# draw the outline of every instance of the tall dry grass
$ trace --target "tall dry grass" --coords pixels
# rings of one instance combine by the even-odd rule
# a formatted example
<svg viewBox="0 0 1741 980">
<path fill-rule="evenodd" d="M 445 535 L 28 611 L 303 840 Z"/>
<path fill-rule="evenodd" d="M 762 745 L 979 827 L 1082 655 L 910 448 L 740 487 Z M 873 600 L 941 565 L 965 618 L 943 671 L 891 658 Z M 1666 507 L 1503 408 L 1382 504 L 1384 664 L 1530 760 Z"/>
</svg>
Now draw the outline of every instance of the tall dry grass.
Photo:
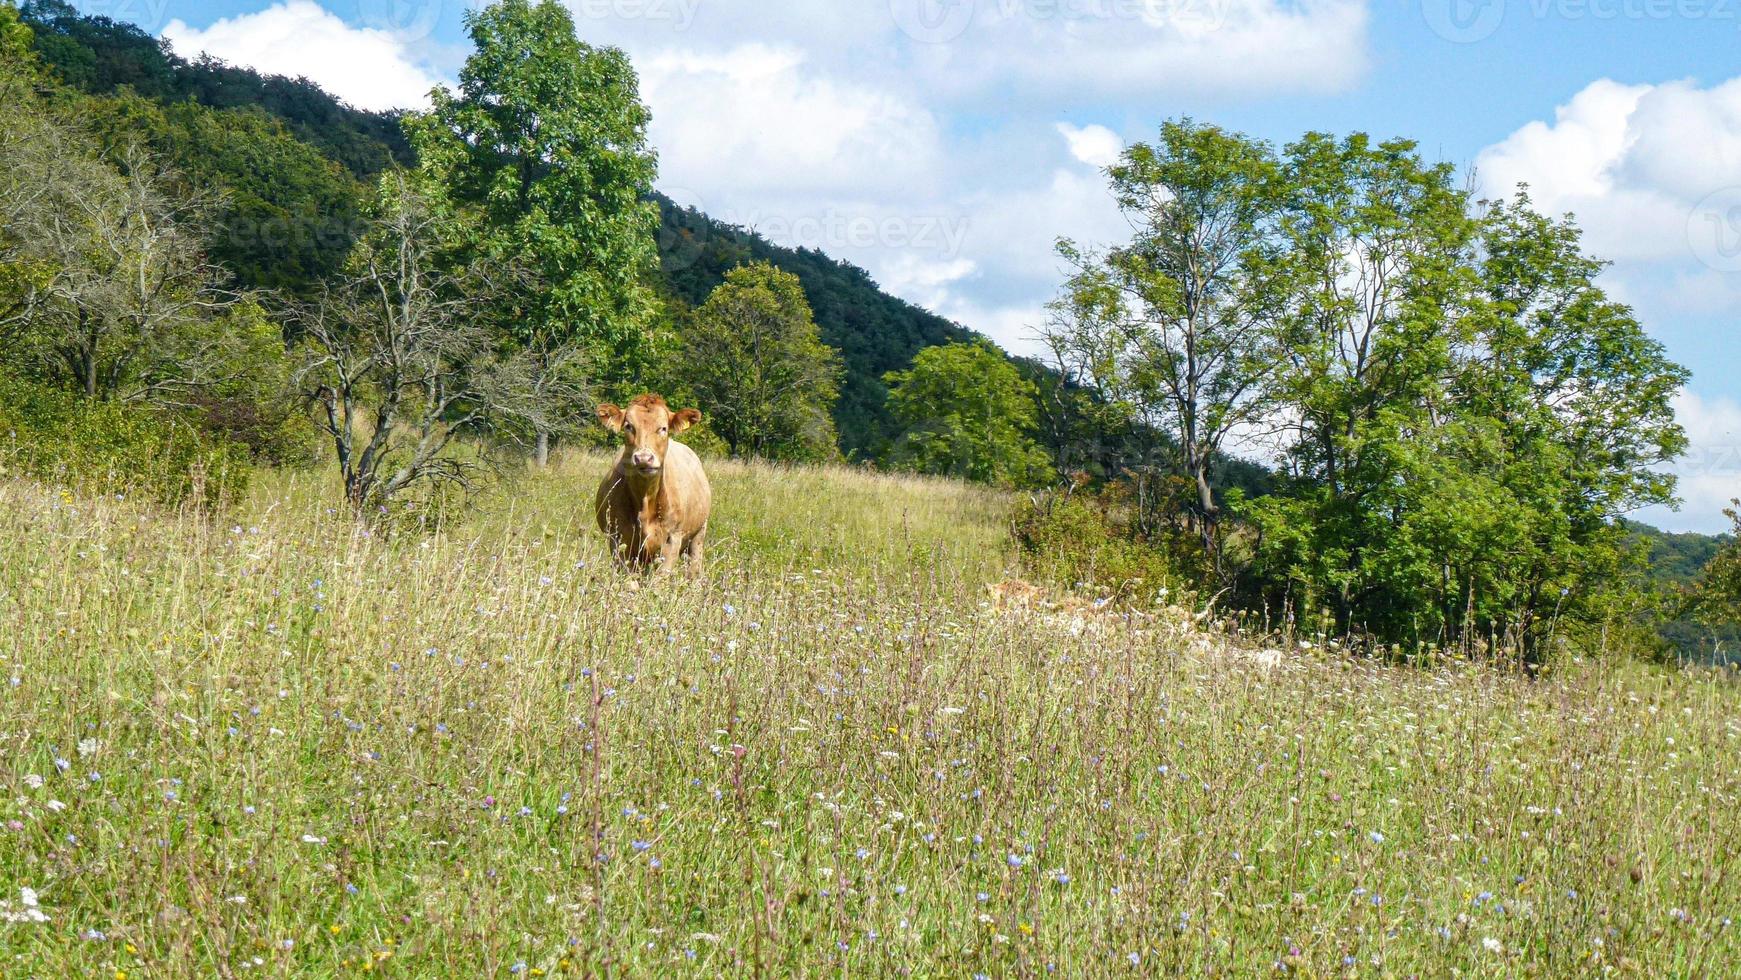
<svg viewBox="0 0 1741 980">
<path fill-rule="evenodd" d="M 589 512 L 601 457 L 577 456 L 516 484 L 477 515 L 434 536 L 370 536 L 345 522 L 319 475 L 262 477 L 252 500 L 219 523 L 0 483 L 0 820 L 0 943 L 6 976 L 332 975 L 377 972 L 410 977 L 518 974 L 1061 976 L 1292 972 L 1308 975 L 1716 975 L 1736 970 L 1734 853 L 1741 836 L 1741 699 L 1726 675 L 1577 663 L 1538 683 L 1464 667 L 1411 672 L 1299 651 L 1265 659 L 1157 617 L 1061 616 L 991 605 L 985 585 L 1011 575 L 1003 496 L 952 484 L 851 472 L 712 465 L 718 502 L 707 575 L 643 582 L 610 569 Z"/>
</svg>

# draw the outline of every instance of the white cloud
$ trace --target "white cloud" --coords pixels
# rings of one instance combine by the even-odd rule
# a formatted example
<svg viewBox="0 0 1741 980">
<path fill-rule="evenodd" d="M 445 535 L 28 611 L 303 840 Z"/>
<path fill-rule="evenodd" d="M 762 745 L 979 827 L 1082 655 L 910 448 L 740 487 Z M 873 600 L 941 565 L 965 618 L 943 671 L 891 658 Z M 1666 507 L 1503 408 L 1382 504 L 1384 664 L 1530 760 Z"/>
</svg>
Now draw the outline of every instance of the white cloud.
<svg viewBox="0 0 1741 980">
<path fill-rule="evenodd" d="M 1690 450 L 1674 468 L 1679 478 L 1679 492 L 1683 505 L 1678 515 L 1664 508 L 1652 508 L 1639 514 L 1640 520 L 1672 529 L 1717 533 L 1727 531 L 1731 525 L 1722 513 L 1732 500 L 1741 496 L 1741 404 L 1728 397 L 1707 398 L 1687 391 L 1676 400 L 1677 415 L 1688 435 Z"/>
<path fill-rule="evenodd" d="M 203 53 L 269 74 L 304 76 L 358 108 L 377 110 L 423 107 L 436 79 L 413 61 L 407 41 L 393 31 L 354 27 L 310 0 L 286 0 L 257 13 L 221 19 L 200 30 L 176 18 L 162 32 L 178 55 L 191 58 Z"/>
<path fill-rule="evenodd" d="M 797 46 L 856 76 L 907 79 L 939 99 L 1002 105 L 1017 94 L 1025 104 L 1069 105 L 1097 97 L 1148 99 L 1167 93 L 1197 97 L 1236 97 L 1260 93 L 1345 90 L 1366 71 L 1367 0 L 875 0 L 831 5 L 826 16 L 818 16 L 814 0 L 568 0 L 585 39 L 622 45 L 633 53 L 680 46 L 696 50 L 719 50 L 751 42 Z"/>
<path fill-rule="evenodd" d="M 1097 168 L 1105 168 L 1117 162 L 1124 148 L 1123 140 L 1111 130 L 1101 125 L 1091 125 L 1079 128 L 1068 123 L 1060 122 L 1057 128 L 1067 141 L 1071 153 L 1077 160 Z"/>
<path fill-rule="evenodd" d="M 953 9 L 972 8 L 966 24 L 911 48 L 913 59 L 932 84 L 965 100 L 1021 98 L 1028 105 L 1072 105 L 1088 99 L 1152 99 L 1158 94 L 1189 94 L 1195 98 L 1235 98 L 1283 92 L 1342 92 L 1365 73 L 1369 11 L 1364 0 L 958 0 Z M 894 10 L 939 6 L 936 0 L 894 0 Z"/>
<path fill-rule="evenodd" d="M 1682 81 L 1651 85 L 1623 85 L 1607 79 L 1592 83 L 1556 110 L 1554 122 L 1531 122 L 1477 156 L 1477 173 L 1483 192 L 1491 196 L 1507 195 L 1517 183 L 1528 183 L 1537 206 L 1552 213 L 1575 212 L 1593 252 L 1611 259 L 1701 261 L 1723 272 L 1741 271 L 1741 224 L 1730 212 L 1741 204 L 1741 78 L 1706 88 Z"/>
<path fill-rule="evenodd" d="M 650 137 L 660 152 L 664 181 L 708 195 L 702 188 L 728 189 L 734 200 L 753 200 L 767 192 L 828 191 L 833 198 L 863 197 L 868 193 L 921 193 L 941 154 L 938 126 L 930 111 L 875 85 L 846 81 L 812 69 L 798 50 L 750 43 L 716 55 L 674 50 L 639 60 L 643 94 L 653 114 Z"/>
</svg>

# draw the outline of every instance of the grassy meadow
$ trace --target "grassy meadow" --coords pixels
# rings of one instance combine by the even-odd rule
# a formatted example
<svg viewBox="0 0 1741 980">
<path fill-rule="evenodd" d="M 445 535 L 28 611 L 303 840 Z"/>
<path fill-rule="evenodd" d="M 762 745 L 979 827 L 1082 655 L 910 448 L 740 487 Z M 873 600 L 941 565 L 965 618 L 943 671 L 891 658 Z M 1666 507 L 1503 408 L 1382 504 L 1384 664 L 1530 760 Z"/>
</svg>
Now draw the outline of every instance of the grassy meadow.
<svg viewBox="0 0 1741 980">
<path fill-rule="evenodd" d="M 1464 665 L 1402 670 L 1311 649 L 1263 650 L 1193 630 L 1179 610 L 1069 611 L 995 603 L 988 586 L 1017 576 L 1002 495 L 955 484 L 854 472 L 711 465 L 717 501 L 706 576 L 639 582 L 611 569 L 589 510 L 604 458 L 577 454 L 517 483 L 465 522 L 433 535 L 370 536 L 335 515 L 332 488 L 319 474 L 262 476 L 249 499 L 215 520 L 0 481 L 0 974 L 10 977 L 731 975 L 1118 976 L 1289 973 L 1305 976 L 1709 976 L 1741 972 L 1735 851 L 1741 847 L 1741 696 L 1731 675 L 1569 662 L 1538 682 Z"/>
</svg>

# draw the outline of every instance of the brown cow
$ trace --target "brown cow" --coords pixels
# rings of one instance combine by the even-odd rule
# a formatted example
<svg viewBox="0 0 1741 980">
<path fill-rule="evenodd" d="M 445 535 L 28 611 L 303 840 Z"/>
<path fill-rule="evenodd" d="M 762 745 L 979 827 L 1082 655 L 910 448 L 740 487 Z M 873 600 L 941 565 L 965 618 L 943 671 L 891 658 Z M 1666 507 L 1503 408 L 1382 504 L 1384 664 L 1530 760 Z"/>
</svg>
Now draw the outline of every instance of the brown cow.
<svg viewBox="0 0 1741 980">
<path fill-rule="evenodd" d="M 599 422 L 623 437 L 624 449 L 598 490 L 594 506 L 599 527 L 608 536 L 616 559 L 632 569 L 673 572 L 680 554 L 689 557 L 691 573 L 699 573 L 703 564 L 705 535 L 711 507 L 711 487 L 695 452 L 670 438 L 702 420 L 696 408 L 673 413 L 660 395 L 646 394 L 636 398 L 624 409 L 608 403 L 597 408 Z"/>
</svg>

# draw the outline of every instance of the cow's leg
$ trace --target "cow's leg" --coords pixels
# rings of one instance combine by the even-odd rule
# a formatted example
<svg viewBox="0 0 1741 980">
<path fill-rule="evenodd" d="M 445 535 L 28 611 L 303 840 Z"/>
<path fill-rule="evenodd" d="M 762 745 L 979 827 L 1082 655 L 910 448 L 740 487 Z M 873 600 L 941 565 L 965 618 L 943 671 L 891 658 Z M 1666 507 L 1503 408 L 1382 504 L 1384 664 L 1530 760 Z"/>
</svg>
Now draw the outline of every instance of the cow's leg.
<svg viewBox="0 0 1741 980">
<path fill-rule="evenodd" d="M 661 576 L 669 576 L 674 572 L 680 556 L 684 549 L 684 540 L 681 534 L 671 533 L 666 536 L 659 550 L 659 556 L 655 572 Z"/>
<path fill-rule="evenodd" d="M 687 572 L 693 577 L 698 577 L 703 573 L 706 529 L 705 528 L 690 538 L 684 544 L 684 552 L 688 560 Z"/>
</svg>

